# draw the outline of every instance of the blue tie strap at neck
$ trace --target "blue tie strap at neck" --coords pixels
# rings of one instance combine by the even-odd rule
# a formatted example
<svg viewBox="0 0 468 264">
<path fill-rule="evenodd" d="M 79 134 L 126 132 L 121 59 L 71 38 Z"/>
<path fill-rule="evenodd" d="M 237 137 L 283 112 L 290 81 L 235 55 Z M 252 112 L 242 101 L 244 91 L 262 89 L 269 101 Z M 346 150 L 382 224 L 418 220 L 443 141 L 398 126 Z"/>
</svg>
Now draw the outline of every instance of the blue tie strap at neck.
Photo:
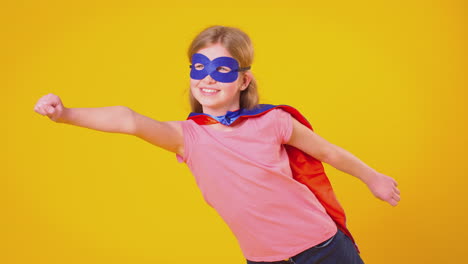
<svg viewBox="0 0 468 264">
<path fill-rule="evenodd" d="M 213 118 L 219 122 L 224 125 L 229 126 L 233 123 L 240 117 L 242 112 L 243 112 L 243 109 L 238 109 L 240 110 L 232 111 L 227 111 L 226 115 L 216 116 L 206 114 Z"/>
</svg>

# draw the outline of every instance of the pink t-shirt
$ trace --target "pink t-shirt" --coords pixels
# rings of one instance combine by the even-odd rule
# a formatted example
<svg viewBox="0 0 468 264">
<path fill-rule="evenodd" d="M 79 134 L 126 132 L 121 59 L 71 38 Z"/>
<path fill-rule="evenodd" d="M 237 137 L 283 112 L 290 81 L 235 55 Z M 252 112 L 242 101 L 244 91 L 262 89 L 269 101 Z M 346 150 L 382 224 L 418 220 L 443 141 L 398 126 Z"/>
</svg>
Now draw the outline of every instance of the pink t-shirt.
<svg viewBox="0 0 468 264">
<path fill-rule="evenodd" d="M 193 174 L 206 202 L 215 209 L 228 225 L 238 241 L 245 258 L 252 261 L 276 261 L 288 258 L 297 254 L 332 237 L 337 231 L 337 227 L 318 200 L 306 186 L 293 179 L 286 150 L 283 145 L 289 140 L 292 132 L 292 116 L 280 109 L 275 109 L 261 116 L 244 120 L 231 131 L 218 130 L 208 125 L 197 125 L 193 120 L 181 121 L 185 145 L 185 155 L 183 159 Z"/>
</svg>

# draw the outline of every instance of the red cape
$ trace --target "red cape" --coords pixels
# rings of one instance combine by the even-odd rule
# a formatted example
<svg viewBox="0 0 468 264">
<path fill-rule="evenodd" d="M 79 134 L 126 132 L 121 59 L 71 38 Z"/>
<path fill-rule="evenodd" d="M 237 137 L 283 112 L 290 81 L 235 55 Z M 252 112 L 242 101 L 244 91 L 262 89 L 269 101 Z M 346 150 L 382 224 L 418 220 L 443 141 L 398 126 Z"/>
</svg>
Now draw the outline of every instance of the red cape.
<svg viewBox="0 0 468 264">
<path fill-rule="evenodd" d="M 346 226 L 346 218 L 345 213 L 338 201 L 335 195 L 330 182 L 324 170 L 322 163 L 318 160 L 302 151 L 290 145 L 285 145 L 288 154 L 294 180 L 296 180 L 307 186 L 314 194 L 324 207 L 326 211 L 334 221 L 339 229 L 351 239 L 356 246 L 354 239 Z M 313 131 L 312 127 L 305 117 L 297 110 L 291 106 L 283 105 L 260 105 L 252 110 L 243 111 L 238 119 L 254 117 L 262 115 L 274 109 L 279 108 L 287 112 L 301 123 Z M 218 123 L 218 121 L 208 115 L 196 113 L 191 113 L 187 119 L 191 119 L 200 125 L 206 125 Z"/>
</svg>

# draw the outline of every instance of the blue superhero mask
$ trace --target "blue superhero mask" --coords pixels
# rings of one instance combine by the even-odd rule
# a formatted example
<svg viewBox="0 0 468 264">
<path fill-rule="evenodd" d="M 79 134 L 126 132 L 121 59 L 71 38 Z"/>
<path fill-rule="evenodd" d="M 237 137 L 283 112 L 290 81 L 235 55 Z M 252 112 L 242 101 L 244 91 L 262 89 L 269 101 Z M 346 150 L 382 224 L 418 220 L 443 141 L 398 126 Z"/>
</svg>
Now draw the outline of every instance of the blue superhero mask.
<svg viewBox="0 0 468 264">
<path fill-rule="evenodd" d="M 249 70 L 250 66 L 243 68 L 239 68 L 239 64 L 234 58 L 230 57 L 220 57 L 216 58 L 212 61 L 204 55 L 199 53 L 195 53 L 192 57 L 192 65 L 190 65 L 191 71 L 189 76 L 193 79 L 200 80 L 204 78 L 209 75 L 215 80 L 219 82 L 226 83 L 234 82 L 238 77 L 238 72 L 243 71 Z"/>
</svg>

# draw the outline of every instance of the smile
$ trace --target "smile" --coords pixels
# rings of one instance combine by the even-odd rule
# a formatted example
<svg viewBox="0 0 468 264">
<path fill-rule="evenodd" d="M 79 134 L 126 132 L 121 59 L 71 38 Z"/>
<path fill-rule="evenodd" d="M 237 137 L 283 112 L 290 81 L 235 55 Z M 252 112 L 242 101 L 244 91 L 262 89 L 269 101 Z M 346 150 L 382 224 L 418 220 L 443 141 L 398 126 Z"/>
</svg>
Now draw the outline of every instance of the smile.
<svg viewBox="0 0 468 264">
<path fill-rule="evenodd" d="M 219 90 L 207 88 L 200 88 L 200 89 L 202 93 L 202 94 L 207 95 L 212 95 L 217 93 L 218 91 L 219 93 Z"/>
</svg>

